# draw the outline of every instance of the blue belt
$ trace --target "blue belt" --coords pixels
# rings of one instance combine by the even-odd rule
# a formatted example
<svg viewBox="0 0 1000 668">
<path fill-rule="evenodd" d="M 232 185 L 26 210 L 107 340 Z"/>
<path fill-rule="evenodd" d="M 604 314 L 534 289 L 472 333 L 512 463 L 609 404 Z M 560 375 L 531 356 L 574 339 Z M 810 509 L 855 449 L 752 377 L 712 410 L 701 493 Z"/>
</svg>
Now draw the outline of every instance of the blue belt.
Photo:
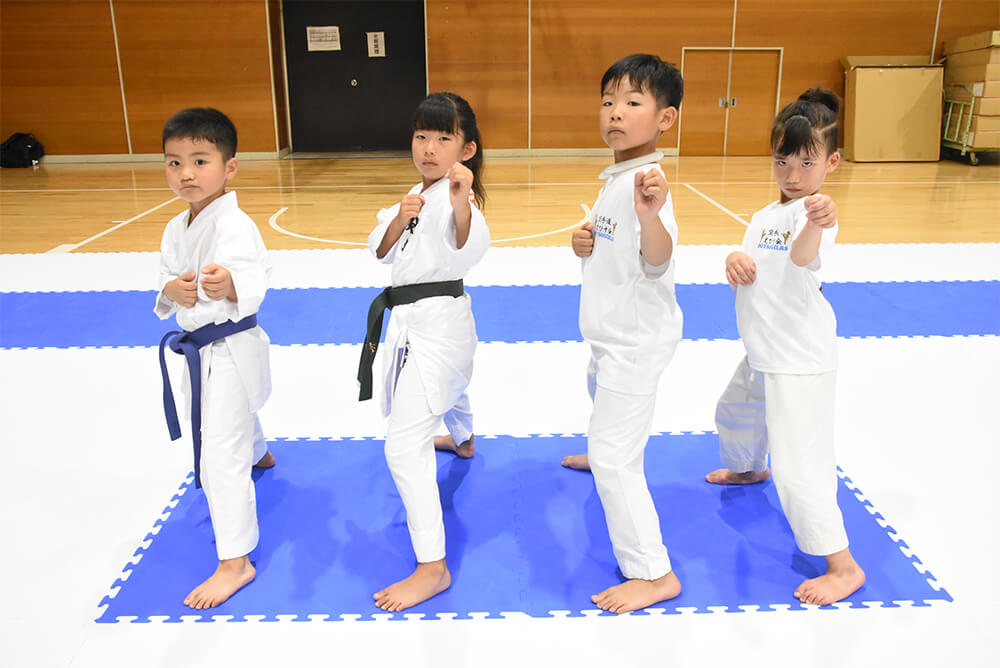
<svg viewBox="0 0 1000 668">
<path fill-rule="evenodd" d="M 201 372 L 200 349 L 208 344 L 231 335 L 257 326 L 256 314 L 245 317 L 237 322 L 230 321 L 220 324 L 208 324 L 190 332 L 174 331 L 168 332 L 161 340 L 159 348 L 159 360 L 163 384 L 163 399 L 164 411 L 171 440 L 176 440 L 181 437 L 181 430 L 165 360 L 165 348 L 168 343 L 172 351 L 186 357 L 191 385 L 191 411 L 192 437 L 194 448 L 194 470 L 196 487 L 201 488 L 200 471 L 201 439 Z"/>
</svg>

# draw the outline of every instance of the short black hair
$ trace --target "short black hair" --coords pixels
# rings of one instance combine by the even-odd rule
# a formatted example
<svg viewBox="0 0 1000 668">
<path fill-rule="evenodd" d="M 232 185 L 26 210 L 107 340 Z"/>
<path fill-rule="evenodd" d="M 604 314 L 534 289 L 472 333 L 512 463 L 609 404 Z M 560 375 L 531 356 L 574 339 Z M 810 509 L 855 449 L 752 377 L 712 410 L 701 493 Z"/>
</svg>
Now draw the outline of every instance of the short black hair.
<svg viewBox="0 0 1000 668">
<path fill-rule="evenodd" d="M 774 154 L 784 156 L 795 155 L 804 149 L 809 155 L 818 154 L 822 147 L 828 156 L 838 151 L 838 115 L 840 107 L 840 99 L 833 91 L 822 86 L 817 86 L 806 91 L 796 100 L 783 108 L 775 119 L 771 135 L 771 149 Z"/>
<path fill-rule="evenodd" d="M 654 96 L 660 108 L 672 107 L 679 108 L 682 100 L 684 87 L 682 75 L 675 65 L 664 61 L 657 56 L 648 54 L 633 54 L 623 58 L 612 65 L 605 73 L 601 82 L 601 94 L 603 95 L 609 84 L 617 85 L 621 80 L 626 78 L 641 90 L 648 91 Z"/>
<path fill-rule="evenodd" d="M 164 126 L 162 140 L 164 148 L 167 140 L 178 138 L 188 138 L 196 140 L 206 140 L 212 142 L 220 152 L 225 162 L 235 156 L 237 148 L 237 132 L 233 123 L 225 114 L 213 108 L 189 108 L 180 111 L 171 116 Z"/>
</svg>

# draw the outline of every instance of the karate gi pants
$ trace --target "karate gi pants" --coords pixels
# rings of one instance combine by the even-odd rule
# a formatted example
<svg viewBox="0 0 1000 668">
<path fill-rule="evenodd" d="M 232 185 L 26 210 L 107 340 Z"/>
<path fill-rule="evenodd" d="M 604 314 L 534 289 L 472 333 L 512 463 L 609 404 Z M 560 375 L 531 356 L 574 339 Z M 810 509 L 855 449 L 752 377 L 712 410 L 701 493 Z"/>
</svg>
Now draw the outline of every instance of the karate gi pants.
<svg viewBox="0 0 1000 668">
<path fill-rule="evenodd" d="M 416 364 L 411 361 L 403 365 L 396 382 L 385 445 L 385 457 L 406 511 L 408 527 L 417 561 L 424 564 L 445 558 L 445 536 L 440 497 L 436 476 L 437 470 L 433 437 L 443 419 L 445 427 L 456 443 L 460 444 L 471 438 L 473 417 L 467 394 L 463 393 L 456 405 L 442 416 L 431 413 Z"/>
<path fill-rule="evenodd" d="M 827 556 L 848 548 L 848 541 L 837 499 L 837 479 L 834 449 L 835 372 L 810 375 L 775 374 L 753 371 L 744 357 L 717 405 L 716 418 L 722 464 L 733 472 L 764 471 L 770 452 L 772 477 L 783 509 L 800 550 L 807 554 Z"/>
<path fill-rule="evenodd" d="M 596 487 L 603 506 L 614 553 L 622 573 L 628 579 L 654 580 L 671 572 L 671 566 L 667 550 L 662 541 L 658 516 L 650 494 L 644 472 L 644 452 L 649 436 L 656 396 L 624 394 L 598 385 L 592 368 L 588 378 L 588 385 L 593 401 L 588 437 L 588 456 Z"/>
<path fill-rule="evenodd" d="M 249 411 L 248 397 L 225 340 L 212 343 L 210 367 L 203 390 L 202 423 L 201 480 L 207 500 L 216 541 L 217 554 L 220 560 L 242 557 L 250 553 L 257 545 L 259 538 L 254 484 L 251 477 L 252 466 L 267 452 L 267 446 L 257 414 Z"/>
</svg>

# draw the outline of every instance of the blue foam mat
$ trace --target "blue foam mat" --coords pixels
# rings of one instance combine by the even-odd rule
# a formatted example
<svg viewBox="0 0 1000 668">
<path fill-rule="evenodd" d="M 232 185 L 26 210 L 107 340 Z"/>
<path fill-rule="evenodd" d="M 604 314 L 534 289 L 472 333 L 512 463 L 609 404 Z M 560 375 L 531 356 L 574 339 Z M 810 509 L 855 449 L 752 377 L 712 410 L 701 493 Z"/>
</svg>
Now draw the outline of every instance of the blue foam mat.
<svg viewBox="0 0 1000 668">
<path fill-rule="evenodd" d="M 141 558 L 114 586 L 120 588 L 96 621 L 115 622 L 120 617 L 146 621 L 153 615 L 180 622 L 182 616 L 232 615 L 236 622 L 248 615 L 295 615 L 305 621 L 309 615 L 362 615 L 385 614 L 373 606 L 371 593 L 409 574 L 415 564 L 402 506 L 383 459 L 381 439 L 271 442 L 278 464 L 273 470 L 255 473 L 262 540 L 254 555 L 258 578 L 220 607 L 198 613 L 181 605 L 187 592 L 215 569 L 216 560 L 205 496 L 185 481 L 149 546 L 136 552 Z M 406 611 L 432 617 L 436 614 L 523 612 L 535 616 L 593 609 L 589 596 L 620 581 L 592 476 L 559 467 L 562 456 L 585 451 L 585 437 L 520 437 L 477 439 L 477 454 L 471 461 L 438 452 L 438 473 L 453 583 L 449 591 Z M 646 453 L 646 469 L 665 541 L 684 590 L 677 599 L 656 605 L 671 613 L 687 607 L 706 613 L 712 605 L 740 613 L 740 606 L 801 606 L 791 594 L 797 584 L 824 571 L 824 560 L 797 552 L 771 482 L 747 487 L 720 487 L 704 483 L 703 475 L 718 466 L 716 434 L 653 435 Z M 907 601 L 952 600 L 948 592 L 915 569 L 916 558 L 903 555 L 893 529 L 866 503 L 858 499 L 843 477 L 838 492 L 853 553 L 867 573 L 868 583 L 846 601 L 850 603 Z"/>
<path fill-rule="evenodd" d="M 1000 335 L 1000 281 L 984 282 L 860 283 L 828 283 L 823 287 L 837 314 L 839 336 Z M 0 347 L 152 346 L 168 328 L 177 329 L 172 319 L 166 324 L 152 315 L 153 291 L 123 291 L 119 292 L 0 293 Z M 480 341 L 578 341 L 579 286 L 469 287 Z M 260 320 L 274 344 L 348 344 L 363 341 L 368 304 L 378 291 L 374 288 L 309 288 L 270 290 L 260 312 Z M 678 300 L 684 312 L 684 337 L 690 339 L 737 339 L 733 293 L 727 285 L 683 285 L 677 285 Z"/>
</svg>

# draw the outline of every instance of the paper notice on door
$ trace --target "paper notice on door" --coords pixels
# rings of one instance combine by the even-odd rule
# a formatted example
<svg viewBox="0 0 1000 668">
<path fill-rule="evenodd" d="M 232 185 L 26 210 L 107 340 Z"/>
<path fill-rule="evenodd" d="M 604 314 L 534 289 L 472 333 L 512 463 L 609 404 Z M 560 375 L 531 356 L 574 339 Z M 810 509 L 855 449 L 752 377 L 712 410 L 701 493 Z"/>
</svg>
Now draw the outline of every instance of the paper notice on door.
<svg viewBox="0 0 1000 668">
<path fill-rule="evenodd" d="M 307 51 L 311 52 L 316 51 L 340 51 L 341 49 L 339 26 L 307 26 Z"/>
<path fill-rule="evenodd" d="M 384 32 L 367 32 L 368 50 L 368 57 L 384 57 L 386 56 Z"/>
</svg>

